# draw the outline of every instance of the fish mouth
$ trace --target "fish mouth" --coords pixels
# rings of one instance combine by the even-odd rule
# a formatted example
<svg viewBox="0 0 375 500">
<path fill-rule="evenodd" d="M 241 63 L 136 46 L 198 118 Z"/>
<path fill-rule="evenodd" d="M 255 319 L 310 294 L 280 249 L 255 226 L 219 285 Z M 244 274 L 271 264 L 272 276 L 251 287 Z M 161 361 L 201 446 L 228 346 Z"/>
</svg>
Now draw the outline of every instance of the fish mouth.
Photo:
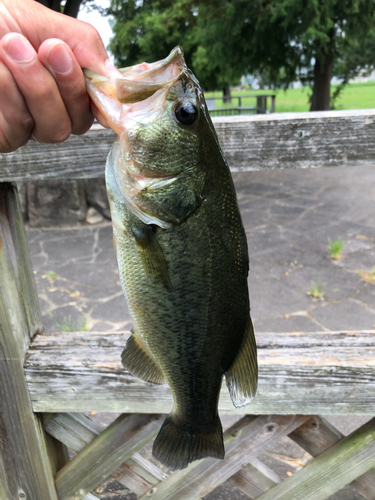
<svg viewBox="0 0 375 500">
<path fill-rule="evenodd" d="M 86 69 L 83 70 L 91 97 L 94 89 L 101 92 L 111 98 L 116 98 L 119 103 L 129 105 L 140 102 L 152 96 L 160 89 L 168 89 L 176 82 L 183 71 L 187 69 L 183 54 L 183 49 L 177 45 L 165 59 L 152 63 L 143 63 L 118 70 L 124 77 L 110 78 L 102 75 L 98 75 Z"/>
<path fill-rule="evenodd" d="M 143 63 L 119 70 L 119 77 L 108 77 L 95 74 L 88 70 L 84 70 L 88 93 L 107 121 L 110 127 L 119 135 L 107 162 L 107 172 L 111 172 L 111 182 L 112 190 L 118 192 L 129 209 L 147 224 L 155 224 L 163 228 L 168 228 L 180 222 L 180 216 L 176 216 L 165 207 L 158 203 L 156 193 L 176 182 L 181 182 L 181 172 L 179 167 L 170 171 L 165 171 L 161 165 L 145 163 L 135 153 L 133 140 L 138 130 L 158 121 L 166 110 L 167 102 L 176 98 L 185 86 L 192 89 L 191 74 L 186 65 L 182 48 L 178 46 L 164 59 L 153 63 Z"/>
<path fill-rule="evenodd" d="M 184 58 L 183 49 L 177 45 L 166 58 L 152 63 L 145 62 L 119 70 L 119 77 L 109 77 L 95 74 L 89 70 L 83 70 L 89 95 L 107 120 L 110 127 L 116 132 L 129 156 L 132 149 L 128 139 L 129 130 L 136 126 L 146 126 L 157 120 L 164 111 L 168 93 L 173 85 L 180 79 L 185 77 L 188 70 Z M 123 169 L 132 176 L 150 178 L 171 178 L 170 173 L 162 172 L 138 164 L 132 159 L 123 158 Z"/>
</svg>

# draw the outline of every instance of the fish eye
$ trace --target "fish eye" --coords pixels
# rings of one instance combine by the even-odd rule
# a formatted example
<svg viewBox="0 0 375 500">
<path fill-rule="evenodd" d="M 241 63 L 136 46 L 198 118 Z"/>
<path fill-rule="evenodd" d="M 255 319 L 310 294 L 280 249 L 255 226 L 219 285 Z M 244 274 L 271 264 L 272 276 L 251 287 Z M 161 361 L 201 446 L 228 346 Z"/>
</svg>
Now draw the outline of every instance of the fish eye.
<svg viewBox="0 0 375 500">
<path fill-rule="evenodd" d="M 174 112 L 177 120 L 184 125 L 190 125 L 196 120 L 197 116 L 197 109 L 191 101 L 187 100 L 182 100 L 176 107 Z"/>
</svg>

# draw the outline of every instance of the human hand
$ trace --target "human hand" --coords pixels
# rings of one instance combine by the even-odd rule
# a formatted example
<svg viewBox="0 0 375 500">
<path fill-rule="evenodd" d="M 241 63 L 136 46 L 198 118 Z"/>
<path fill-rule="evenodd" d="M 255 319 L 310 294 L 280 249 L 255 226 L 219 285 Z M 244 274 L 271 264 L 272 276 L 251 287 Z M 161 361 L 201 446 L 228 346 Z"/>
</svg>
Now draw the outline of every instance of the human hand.
<svg viewBox="0 0 375 500">
<path fill-rule="evenodd" d="M 107 125 L 95 107 L 91 109 L 83 75 L 82 68 L 87 68 L 97 73 L 110 76 L 118 73 L 109 61 L 108 56 L 98 32 L 89 24 L 52 11 L 32 0 L 0 0 L 0 152 L 10 152 L 27 143 L 30 138 L 46 143 L 61 142 L 67 139 L 70 134 L 83 134 L 89 129 L 93 121 L 93 111 L 100 122 Z"/>
</svg>

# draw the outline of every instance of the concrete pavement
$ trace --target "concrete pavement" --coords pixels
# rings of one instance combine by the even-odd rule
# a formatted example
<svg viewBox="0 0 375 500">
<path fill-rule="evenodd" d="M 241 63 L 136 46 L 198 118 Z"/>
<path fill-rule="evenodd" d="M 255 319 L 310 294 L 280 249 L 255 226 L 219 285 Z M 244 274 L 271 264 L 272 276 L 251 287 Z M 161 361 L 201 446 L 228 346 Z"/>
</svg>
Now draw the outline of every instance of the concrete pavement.
<svg viewBox="0 0 375 500">
<path fill-rule="evenodd" d="M 375 265 L 375 168 L 361 168 L 235 173 L 234 178 L 248 240 L 251 267 L 249 280 L 252 315 L 256 331 L 270 331 L 277 332 L 375 328 L 375 286 L 363 280 L 358 270 L 370 271 Z M 112 240 L 112 230 L 109 222 L 96 225 L 28 231 L 33 264 L 46 332 L 55 331 L 70 318 L 73 327 L 101 331 L 127 329 L 131 327 L 130 315 L 120 287 Z M 328 238 L 335 239 L 341 237 L 345 242 L 340 260 L 331 260 L 328 249 Z M 319 283 L 324 294 L 323 299 L 315 299 L 307 293 Z"/>
</svg>

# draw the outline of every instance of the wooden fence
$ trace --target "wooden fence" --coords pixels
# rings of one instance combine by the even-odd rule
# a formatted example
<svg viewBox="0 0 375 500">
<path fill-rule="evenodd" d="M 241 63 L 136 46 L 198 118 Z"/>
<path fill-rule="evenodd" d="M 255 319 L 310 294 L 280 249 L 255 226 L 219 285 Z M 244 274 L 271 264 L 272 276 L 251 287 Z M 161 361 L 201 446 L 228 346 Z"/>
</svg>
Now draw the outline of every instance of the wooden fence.
<svg viewBox="0 0 375 500">
<path fill-rule="evenodd" d="M 275 112 L 275 104 L 276 94 L 255 94 L 249 95 L 244 94 L 229 97 L 222 97 L 206 98 L 206 101 L 211 117 L 216 116 L 221 116 L 236 115 L 256 113 L 256 114 L 273 113 Z M 255 105 L 251 106 L 242 106 L 243 99 L 255 99 Z M 218 107 L 215 106 L 215 101 L 223 102 L 224 104 Z M 269 109 L 267 109 L 267 102 L 268 98 L 270 101 Z M 237 106 L 233 106 L 232 102 L 237 100 Z M 226 102 L 228 105 L 224 107 Z"/>
<path fill-rule="evenodd" d="M 225 390 L 220 399 L 220 412 L 239 415 L 239 420 L 225 432 L 226 457 L 223 461 L 207 458 L 171 474 L 153 462 L 149 453 L 138 453 L 157 433 L 165 413 L 170 412 L 172 400 L 168 386 L 153 386 L 131 376 L 120 366 L 120 353 L 127 333 L 67 333 L 43 335 L 41 318 L 17 192 L 14 180 L 95 177 L 104 175 L 105 158 L 114 134 L 95 125 L 84 137 L 73 137 L 61 145 L 42 145 L 32 142 L 17 152 L 0 156 L 0 500 L 95 500 L 92 490 L 110 475 L 143 498 L 155 500 L 192 500 L 201 498 L 227 480 L 252 499 L 271 500 L 323 500 L 348 484 L 368 500 L 375 498 L 375 417 L 346 438 L 323 418 L 323 414 L 375 415 L 375 331 L 352 331 L 278 334 L 262 333 L 257 335 L 260 375 L 258 395 L 251 406 L 235 411 Z M 375 110 L 229 117 L 214 120 L 227 160 L 234 170 L 372 165 L 375 157 Z M 284 481 L 257 457 L 286 437 L 297 443 L 314 458 Z M 104 429 L 83 414 L 90 411 L 122 413 L 109 427 Z M 77 454 L 69 461 L 68 447 Z"/>
</svg>

